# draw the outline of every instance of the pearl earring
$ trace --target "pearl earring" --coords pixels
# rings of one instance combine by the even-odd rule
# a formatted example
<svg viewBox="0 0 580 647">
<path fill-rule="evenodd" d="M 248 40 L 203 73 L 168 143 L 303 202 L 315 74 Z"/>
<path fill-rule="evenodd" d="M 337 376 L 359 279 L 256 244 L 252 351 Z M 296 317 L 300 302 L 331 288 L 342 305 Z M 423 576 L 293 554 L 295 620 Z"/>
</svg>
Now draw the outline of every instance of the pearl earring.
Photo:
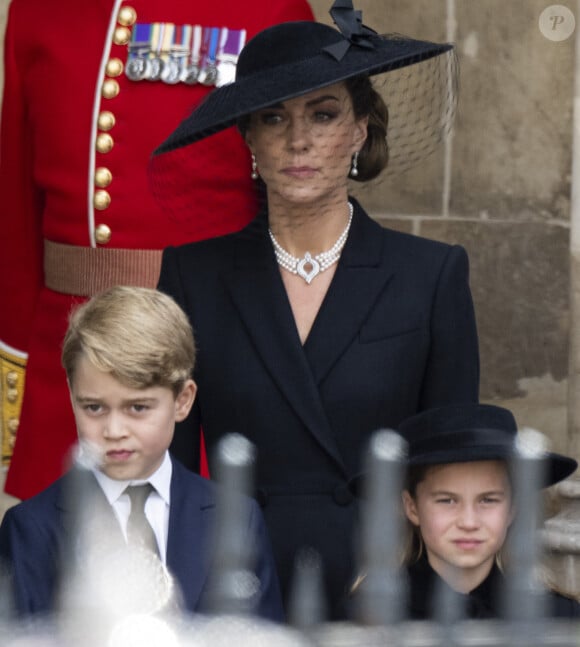
<svg viewBox="0 0 580 647">
<path fill-rule="evenodd" d="M 359 153 L 358 151 L 353 154 L 352 161 L 352 163 L 350 171 L 350 176 L 355 179 L 358 175 L 358 159 Z"/>
<path fill-rule="evenodd" d="M 251 156 L 252 164 L 251 162 L 252 167 L 251 176 L 252 180 L 256 180 L 260 177 L 258 172 L 256 158 L 254 154 L 252 154 Z"/>
</svg>

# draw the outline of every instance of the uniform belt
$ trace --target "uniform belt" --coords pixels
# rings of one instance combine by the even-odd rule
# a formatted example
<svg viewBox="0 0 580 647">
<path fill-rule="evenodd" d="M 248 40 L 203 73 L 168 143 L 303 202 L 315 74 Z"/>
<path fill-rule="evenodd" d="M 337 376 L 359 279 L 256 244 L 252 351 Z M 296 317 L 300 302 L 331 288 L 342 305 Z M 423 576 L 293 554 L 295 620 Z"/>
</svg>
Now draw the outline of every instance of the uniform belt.
<svg viewBox="0 0 580 647">
<path fill-rule="evenodd" d="M 130 285 L 155 288 L 159 277 L 162 254 L 162 250 L 150 250 L 107 248 L 96 248 L 68 245 L 44 240 L 44 266 L 45 284 L 49 289 L 61 293 L 89 297 L 114 285 Z"/>
</svg>

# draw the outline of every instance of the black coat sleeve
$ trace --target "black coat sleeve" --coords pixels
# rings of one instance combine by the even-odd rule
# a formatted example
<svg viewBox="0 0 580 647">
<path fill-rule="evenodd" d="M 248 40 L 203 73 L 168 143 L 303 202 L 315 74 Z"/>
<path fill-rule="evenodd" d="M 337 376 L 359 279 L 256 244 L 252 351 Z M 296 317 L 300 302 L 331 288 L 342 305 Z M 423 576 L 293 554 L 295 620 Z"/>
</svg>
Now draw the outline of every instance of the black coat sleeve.
<svg viewBox="0 0 580 647">
<path fill-rule="evenodd" d="M 469 265 L 466 251 L 461 246 L 451 246 L 439 275 L 430 319 L 431 323 L 431 347 L 421 391 L 420 411 L 449 403 L 465 402 L 477 402 L 479 395 L 479 357 L 477 327 L 473 303 L 469 283 Z"/>
</svg>

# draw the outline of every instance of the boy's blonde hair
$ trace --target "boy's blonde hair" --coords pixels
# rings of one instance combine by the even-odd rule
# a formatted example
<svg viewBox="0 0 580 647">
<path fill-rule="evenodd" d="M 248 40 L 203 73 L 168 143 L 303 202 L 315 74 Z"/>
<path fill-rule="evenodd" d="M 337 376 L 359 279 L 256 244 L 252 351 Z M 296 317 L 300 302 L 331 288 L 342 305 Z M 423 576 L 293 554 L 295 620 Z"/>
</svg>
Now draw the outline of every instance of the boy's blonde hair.
<svg viewBox="0 0 580 647">
<path fill-rule="evenodd" d="M 195 346 L 192 330 L 186 315 L 172 298 L 154 289 L 138 287 L 116 286 L 98 294 L 88 301 L 74 309 L 70 316 L 68 329 L 64 340 L 61 358 L 69 383 L 72 383 L 79 359 L 83 356 L 97 369 L 110 374 L 126 386 L 139 389 L 160 386 L 170 388 L 176 397 L 180 393 L 187 379 L 191 377 L 195 361 Z"/>
</svg>

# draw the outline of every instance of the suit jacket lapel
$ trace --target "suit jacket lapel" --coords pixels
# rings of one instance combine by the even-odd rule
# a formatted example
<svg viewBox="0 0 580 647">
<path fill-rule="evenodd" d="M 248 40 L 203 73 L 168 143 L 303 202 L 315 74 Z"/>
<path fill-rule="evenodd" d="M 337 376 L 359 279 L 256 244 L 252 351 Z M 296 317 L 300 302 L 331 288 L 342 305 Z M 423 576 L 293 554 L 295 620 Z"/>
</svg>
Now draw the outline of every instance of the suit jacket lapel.
<svg viewBox="0 0 580 647">
<path fill-rule="evenodd" d="M 71 518 L 77 514 L 87 514 L 87 520 L 94 519 L 99 513 L 108 529 L 109 525 L 114 525 L 122 538 L 122 531 L 113 511 L 106 498 L 93 473 L 89 470 L 73 468 L 62 478 L 59 497 L 56 504 L 67 516 L 71 514 Z"/>
<path fill-rule="evenodd" d="M 267 219 L 263 215 L 242 233 L 237 242 L 234 270 L 225 278 L 232 299 L 265 366 L 272 378 L 303 422 L 320 444 L 335 461 L 343 472 L 345 469 L 321 402 L 319 393 L 295 326 L 292 311 L 281 279 L 267 231 Z M 262 314 L 267 310 L 268 316 Z"/>
<path fill-rule="evenodd" d="M 112 549 L 125 546 L 125 542 L 121 528 L 112 508 L 109 504 L 105 495 L 92 472 L 88 470 L 72 468 L 60 481 L 60 490 L 55 505 L 60 511 L 64 532 L 63 536 L 67 538 L 68 545 L 63 547 L 64 555 L 70 556 L 70 550 L 75 561 L 78 557 L 82 562 L 86 560 L 87 555 L 86 551 L 94 549 L 103 550 L 106 544 Z"/>
<path fill-rule="evenodd" d="M 385 230 L 368 216 L 354 200 L 355 209 L 351 230 L 332 282 L 304 347 L 316 384 L 320 384 L 334 364 L 358 333 L 368 314 L 394 274 L 395 268 L 390 257 L 384 253 L 385 241 Z"/>
<path fill-rule="evenodd" d="M 168 569 L 178 581 L 185 608 L 191 611 L 198 609 L 204 586 L 208 577 L 210 565 L 207 553 L 209 548 L 208 541 L 209 520 L 203 518 L 214 509 L 215 501 L 205 497 L 203 488 L 191 488 L 186 481 L 187 470 L 176 461 L 172 460 L 173 467 L 170 493 L 171 499 L 166 560 Z"/>
</svg>

